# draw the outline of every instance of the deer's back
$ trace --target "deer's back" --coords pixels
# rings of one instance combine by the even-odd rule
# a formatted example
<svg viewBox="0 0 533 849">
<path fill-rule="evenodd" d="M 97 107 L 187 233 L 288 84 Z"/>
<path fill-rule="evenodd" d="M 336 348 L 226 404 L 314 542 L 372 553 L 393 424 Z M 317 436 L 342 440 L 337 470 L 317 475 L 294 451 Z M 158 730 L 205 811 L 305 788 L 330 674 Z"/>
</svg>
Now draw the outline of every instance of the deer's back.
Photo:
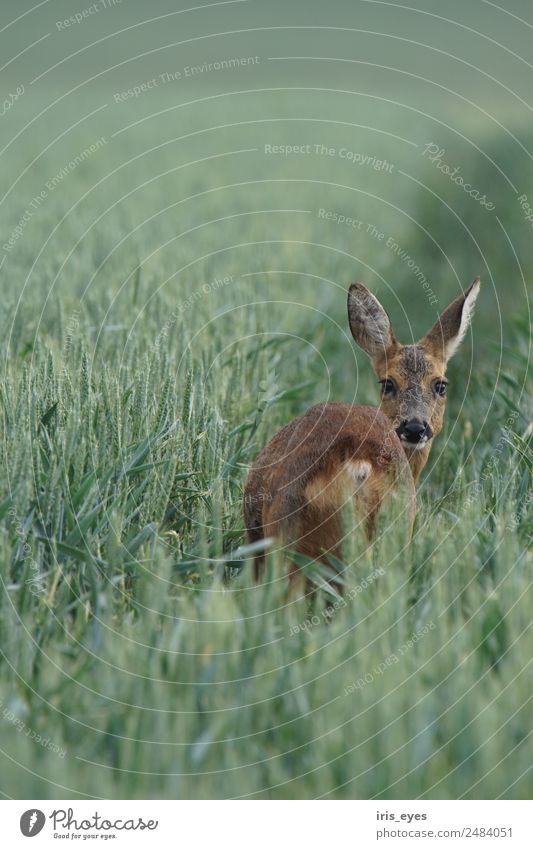
<svg viewBox="0 0 533 849">
<path fill-rule="evenodd" d="M 399 474 L 405 477 L 412 498 L 414 490 L 404 451 L 389 419 L 376 408 L 333 403 L 314 406 L 280 430 L 261 452 L 250 471 L 245 490 L 246 528 L 261 528 L 264 536 L 275 536 L 290 540 L 305 538 L 312 541 L 311 549 L 323 547 L 339 533 L 337 515 L 347 495 L 359 493 L 369 516 L 378 509 L 385 491 Z"/>
</svg>

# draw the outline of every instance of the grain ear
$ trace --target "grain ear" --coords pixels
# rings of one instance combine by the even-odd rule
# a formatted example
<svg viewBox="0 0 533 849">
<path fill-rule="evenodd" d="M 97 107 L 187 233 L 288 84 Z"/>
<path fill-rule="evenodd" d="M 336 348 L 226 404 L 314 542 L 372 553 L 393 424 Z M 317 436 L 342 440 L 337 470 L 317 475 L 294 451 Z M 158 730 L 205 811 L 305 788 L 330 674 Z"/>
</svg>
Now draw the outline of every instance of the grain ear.
<svg viewBox="0 0 533 849">
<path fill-rule="evenodd" d="M 446 362 L 454 355 L 464 337 L 472 319 L 473 311 L 480 287 L 480 279 L 476 278 L 467 290 L 452 302 L 442 314 L 432 328 L 420 342 L 427 349 L 436 357 Z"/>
<path fill-rule="evenodd" d="M 350 328 L 354 339 L 361 348 L 373 359 L 385 353 L 395 342 L 389 318 L 384 309 L 377 299 L 366 287 L 359 283 L 355 283 L 350 286 L 348 294 L 348 316 Z"/>
</svg>

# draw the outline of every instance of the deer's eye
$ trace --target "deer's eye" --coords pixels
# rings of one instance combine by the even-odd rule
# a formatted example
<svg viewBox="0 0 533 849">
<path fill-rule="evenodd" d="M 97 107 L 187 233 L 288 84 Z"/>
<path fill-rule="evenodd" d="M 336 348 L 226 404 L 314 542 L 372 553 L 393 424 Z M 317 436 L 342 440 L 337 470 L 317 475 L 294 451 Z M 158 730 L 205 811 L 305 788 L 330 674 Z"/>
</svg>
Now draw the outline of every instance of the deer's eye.
<svg viewBox="0 0 533 849">
<path fill-rule="evenodd" d="M 381 385 L 382 396 L 389 396 L 395 393 L 395 386 L 394 382 L 390 379 L 384 379 L 379 381 Z"/>
<path fill-rule="evenodd" d="M 447 381 L 437 380 L 434 384 L 434 390 L 436 394 L 442 397 L 446 396 L 447 386 Z"/>
</svg>

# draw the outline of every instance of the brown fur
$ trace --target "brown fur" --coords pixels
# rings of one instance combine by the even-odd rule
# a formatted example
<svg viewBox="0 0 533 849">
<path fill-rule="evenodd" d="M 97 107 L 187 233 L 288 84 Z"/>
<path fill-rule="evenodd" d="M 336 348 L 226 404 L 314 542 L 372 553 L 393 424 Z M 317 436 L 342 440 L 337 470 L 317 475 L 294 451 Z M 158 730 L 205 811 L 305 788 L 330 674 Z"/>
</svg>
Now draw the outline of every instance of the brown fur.
<svg viewBox="0 0 533 849">
<path fill-rule="evenodd" d="M 311 558 L 327 562 L 330 553 L 342 560 L 342 513 L 345 502 L 351 499 L 369 540 L 374 535 L 377 516 L 388 492 L 403 487 L 411 531 L 416 511 L 415 483 L 428 459 L 433 437 L 441 430 L 446 399 L 436 392 L 435 382 L 444 380 L 447 362 L 461 340 L 468 324 L 479 286 L 477 280 L 449 306 L 426 336 L 415 345 L 403 346 L 396 340 L 387 314 L 377 299 L 361 284 L 351 285 L 348 296 L 348 317 L 354 339 L 369 355 L 379 380 L 394 380 L 394 392 L 383 393 L 380 408 L 331 403 L 314 406 L 280 430 L 262 451 L 249 471 L 244 494 L 246 537 L 248 544 L 272 537 L 282 546 L 295 549 Z M 404 420 L 426 421 L 433 435 L 416 447 L 400 439 L 396 430 Z M 260 575 L 263 559 L 261 554 L 255 561 L 256 577 Z M 291 577 L 298 571 L 292 567 Z"/>
<path fill-rule="evenodd" d="M 402 446 L 389 420 L 376 408 L 341 404 L 322 404 L 311 408 L 282 429 L 262 451 L 250 470 L 244 493 L 245 522 L 248 543 L 273 536 L 281 544 L 314 558 L 326 561 L 329 553 L 342 558 L 342 509 L 347 500 L 354 495 L 357 514 L 364 525 L 368 539 L 372 537 L 379 508 L 386 494 L 401 479 L 406 487 L 410 527 L 414 521 L 415 507 L 414 486 Z M 262 561 L 260 556 L 256 561 L 256 576 L 259 577 Z M 362 474 L 359 480 L 357 473 L 361 468 Z"/>
<path fill-rule="evenodd" d="M 379 380 L 394 379 L 397 389 L 393 397 L 382 396 L 380 408 L 391 421 L 395 427 L 399 427 L 401 421 L 413 417 L 420 418 L 429 422 L 435 437 L 442 428 L 446 398 L 435 394 L 432 387 L 435 381 L 445 379 L 446 363 L 432 356 L 423 343 L 405 347 L 396 342 L 386 353 L 375 360 L 374 368 Z M 408 445 L 404 446 L 415 482 L 426 464 L 429 457 L 432 442 L 430 440 L 424 448 L 415 450 Z"/>
</svg>

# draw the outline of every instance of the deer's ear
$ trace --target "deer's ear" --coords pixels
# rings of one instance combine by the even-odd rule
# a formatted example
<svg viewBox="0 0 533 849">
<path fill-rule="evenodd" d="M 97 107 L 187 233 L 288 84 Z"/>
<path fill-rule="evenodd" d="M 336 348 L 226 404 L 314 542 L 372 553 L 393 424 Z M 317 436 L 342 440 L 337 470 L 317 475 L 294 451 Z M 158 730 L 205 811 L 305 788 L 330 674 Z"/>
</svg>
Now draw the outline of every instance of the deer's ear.
<svg viewBox="0 0 533 849">
<path fill-rule="evenodd" d="M 375 297 L 366 287 L 359 283 L 351 284 L 348 294 L 348 316 L 351 332 L 355 341 L 372 359 L 382 354 L 396 342 L 394 336 L 389 318 L 383 307 Z"/>
<path fill-rule="evenodd" d="M 420 343 L 430 350 L 433 355 L 446 361 L 453 356 L 464 337 L 469 326 L 473 313 L 474 306 L 480 289 L 480 279 L 476 278 L 467 290 L 451 303 L 441 315 L 435 324 Z"/>
</svg>

